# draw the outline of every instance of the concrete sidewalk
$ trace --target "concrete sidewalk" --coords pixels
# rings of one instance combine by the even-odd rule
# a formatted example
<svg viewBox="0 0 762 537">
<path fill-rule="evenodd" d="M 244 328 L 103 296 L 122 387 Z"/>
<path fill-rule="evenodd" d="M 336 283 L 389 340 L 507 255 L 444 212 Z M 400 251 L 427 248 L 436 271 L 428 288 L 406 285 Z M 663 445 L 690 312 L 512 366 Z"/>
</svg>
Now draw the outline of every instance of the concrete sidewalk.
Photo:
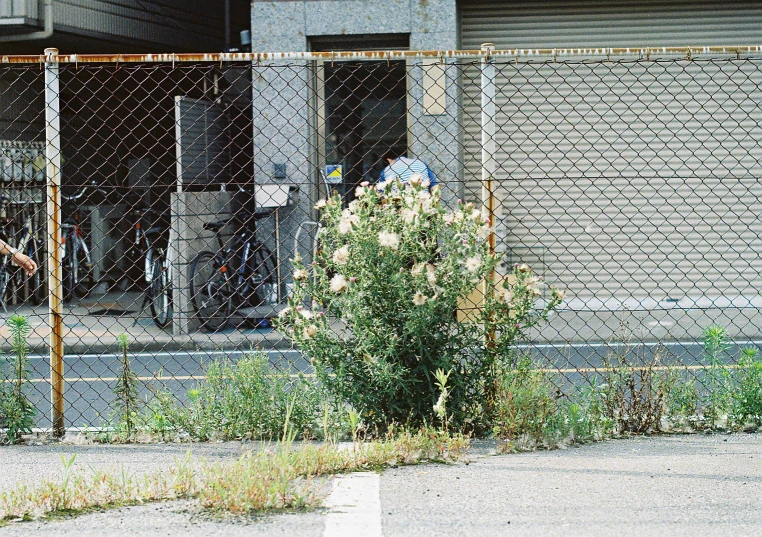
<svg viewBox="0 0 762 537">
<path fill-rule="evenodd" d="M 232 319 L 231 326 L 222 331 L 214 333 L 194 331 L 188 334 L 174 334 L 171 325 L 163 330 L 154 324 L 148 305 L 141 311 L 142 293 L 117 291 L 98 297 L 88 297 L 75 302 L 64 304 L 64 343 L 66 355 L 116 352 L 115 338 L 122 333 L 128 334 L 131 340 L 130 351 L 137 352 L 174 351 L 185 350 L 249 350 L 255 347 L 273 349 L 291 347 L 284 337 L 271 328 L 259 329 L 239 316 Z M 0 352 L 6 352 L 10 349 L 9 330 L 5 320 L 9 315 L 18 314 L 26 316 L 32 329 L 28 342 L 31 354 L 49 354 L 50 321 L 47 304 L 34 306 L 24 305 L 10 306 L 7 314 L 0 312 Z"/>
<path fill-rule="evenodd" d="M 148 305 L 141 309 L 144 294 L 138 292 L 112 291 L 104 295 L 87 297 L 64 305 L 65 345 L 67 354 L 87 354 L 113 351 L 113 342 L 119 333 L 128 333 L 133 341 L 131 348 L 137 352 L 228 349 L 245 350 L 258 346 L 274 349 L 290 348 L 288 341 L 274 330 L 255 328 L 256 319 L 273 316 L 286 305 L 256 307 L 257 312 L 242 310 L 235 313 L 228 328 L 215 334 L 192 329 L 188 334 L 173 333 L 173 324 L 162 330 L 154 325 Z M 594 342 L 612 341 L 622 337 L 622 326 L 626 325 L 633 342 L 700 341 L 703 328 L 718 323 L 726 328 L 731 339 L 759 339 L 762 322 L 762 310 L 750 302 L 745 308 L 730 301 L 725 301 L 719 306 L 681 307 L 676 303 L 648 303 L 638 308 L 601 304 L 602 309 L 589 308 L 572 309 L 566 304 L 539 327 L 530 330 L 528 337 L 535 344 L 585 345 Z M 21 304 L 8 307 L 8 313 L 0 312 L 0 351 L 8 351 L 6 316 L 15 313 L 25 315 L 34 329 L 28 342 L 33 353 L 47 354 L 50 323 L 47 304 L 36 306 Z"/>
<path fill-rule="evenodd" d="M 485 457 L 491 447 L 482 445 L 468 464 L 410 466 L 388 469 L 382 474 L 380 492 L 382 534 L 387 537 L 514 535 L 519 536 L 710 536 L 762 536 L 762 434 L 640 437 L 554 451 Z M 0 530 L 0 536 L 84 537 L 108 535 L 217 536 L 323 535 L 327 513 L 323 510 L 306 513 L 291 513 L 244 518 L 212 518 L 191 502 L 171 502 L 119 509 L 48 522 L 15 523 Z M 0 463 L 4 473 L 0 486 L 7 488 L 20 481 L 33 483 L 45 475 L 61 471 L 60 457 L 77 453 L 77 464 L 84 467 L 125 466 L 142 472 L 161 467 L 184 455 L 188 445 L 74 446 L 53 445 L 0 447 Z M 237 456 L 243 447 L 237 443 L 193 445 L 193 455 L 218 460 Z"/>
</svg>

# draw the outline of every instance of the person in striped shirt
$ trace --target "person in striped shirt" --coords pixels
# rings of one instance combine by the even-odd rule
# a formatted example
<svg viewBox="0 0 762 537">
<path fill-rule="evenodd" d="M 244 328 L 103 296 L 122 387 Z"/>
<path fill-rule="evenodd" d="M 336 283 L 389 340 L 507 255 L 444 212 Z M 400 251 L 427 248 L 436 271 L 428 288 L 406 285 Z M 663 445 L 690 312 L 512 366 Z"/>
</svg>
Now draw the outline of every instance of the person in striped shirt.
<svg viewBox="0 0 762 537">
<path fill-rule="evenodd" d="M 428 181 L 428 188 L 430 189 L 438 183 L 437 179 L 429 166 L 421 160 L 404 156 L 404 151 L 393 149 L 384 154 L 384 159 L 389 163 L 381 172 L 377 188 L 383 189 L 383 185 L 398 178 L 402 184 L 407 184 L 411 176 L 418 174 L 424 181 Z"/>
</svg>

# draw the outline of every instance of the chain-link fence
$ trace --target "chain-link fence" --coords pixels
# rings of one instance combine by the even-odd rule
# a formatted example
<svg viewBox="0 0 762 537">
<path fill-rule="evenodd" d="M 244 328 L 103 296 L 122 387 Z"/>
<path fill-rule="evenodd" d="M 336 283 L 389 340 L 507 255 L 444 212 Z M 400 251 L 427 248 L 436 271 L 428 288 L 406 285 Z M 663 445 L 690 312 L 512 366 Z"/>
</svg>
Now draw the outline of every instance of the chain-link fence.
<svg viewBox="0 0 762 537">
<path fill-rule="evenodd" d="M 611 349 L 628 348 L 646 357 L 662 351 L 691 372 L 701 367 L 701 333 L 707 326 L 720 323 L 737 343 L 758 339 L 762 316 L 762 202 L 762 61 L 756 50 L 658 50 L 464 52 L 82 57 L 72 56 L 4 57 L 0 66 L 0 222 L 3 239 L 41 265 L 34 277 L 25 277 L 7 254 L 0 265 L 0 296 L 4 312 L 24 314 L 31 322 L 30 365 L 38 427 L 97 427 L 108 421 L 121 361 L 116 337 L 125 332 L 144 397 L 159 385 L 183 399 L 211 360 L 262 349 L 275 367 L 295 373 L 311 371 L 309 363 L 270 324 L 293 289 L 290 261 L 297 250 L 308 259 L 316 247 L 316 201 L 335 189 L 349 203 L 360 183 L 377 183 L 390 151 L 424 160 L 441 183 L 443 201 L 454 208 L 459 198 L 493 210 L 496 249 L 504 253 L 502 273 L 515 262 L 528 263 L 548 283 L 569 290 L 566 302 L 523 346 L 558 376 L 560 385 L 576 384 L 605 364 Z M 213 286 L 226 288 L 222 301 Z"/>
</svg>

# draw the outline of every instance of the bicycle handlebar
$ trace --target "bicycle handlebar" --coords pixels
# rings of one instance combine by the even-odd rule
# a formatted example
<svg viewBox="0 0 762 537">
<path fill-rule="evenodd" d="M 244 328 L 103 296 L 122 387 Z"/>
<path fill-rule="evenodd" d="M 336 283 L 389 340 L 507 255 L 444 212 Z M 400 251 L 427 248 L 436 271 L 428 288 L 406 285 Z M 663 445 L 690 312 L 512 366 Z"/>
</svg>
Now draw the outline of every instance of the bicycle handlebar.
<svg viewBox="0 0 762 537">
<path fill-rule="evenodd" d="M 96 181 L 91 181 L 90 185 L 86 185 L 82 187 L 79 191 L 72 195 L 68 196 L 61 195 L 62 201 L 75 201 L 80 199 L 86 195 L 89 190 L 94 190 L 102 194 L 107 196 L 108 192 L 97 185 Z"/>
</svg>

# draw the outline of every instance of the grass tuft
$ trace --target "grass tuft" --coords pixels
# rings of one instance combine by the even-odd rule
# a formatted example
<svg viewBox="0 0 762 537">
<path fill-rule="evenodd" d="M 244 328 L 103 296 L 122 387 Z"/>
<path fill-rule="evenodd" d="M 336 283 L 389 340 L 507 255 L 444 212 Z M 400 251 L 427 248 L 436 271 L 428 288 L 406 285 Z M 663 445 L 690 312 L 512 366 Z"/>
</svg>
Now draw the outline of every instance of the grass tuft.
<svg viewBox="0 0 762 537">
<path fill-rule="evenodd" d="M 0 493 L 0 523 L 16 520 L 30 520 L 65 512 L 74 514 L 97 508 L 119 507 L 131 504 L 179 499 L 198 499 L 203 507 L 214 511 L 249 514 L 281 509 L 298 509 L 319 506 L 321 499 L 314 480 L 318 476 L 355 471 L 380 469 L 388 465 L 413 464 L 429 461 L 455 461 L 465 454 L 469 444 L 468 437 L 427 429 L 415 433 L 403 432 L 379 441 L 353 443 L 348 450 L 332 444 L 293 446 L 289 434 L 272 450 L 263 449 L 245 454 L 235 461 L 212 464 L 194 462 L 189 454 L 166 470 L 140 476 L 123 468 L 113 471 L 78 471 L 74 469 L 75 458 L 63 459 L 64 476 L 58 481 L 45 481 L 34 487 L 21 484 L 9 491 Z"/>
</svg>

